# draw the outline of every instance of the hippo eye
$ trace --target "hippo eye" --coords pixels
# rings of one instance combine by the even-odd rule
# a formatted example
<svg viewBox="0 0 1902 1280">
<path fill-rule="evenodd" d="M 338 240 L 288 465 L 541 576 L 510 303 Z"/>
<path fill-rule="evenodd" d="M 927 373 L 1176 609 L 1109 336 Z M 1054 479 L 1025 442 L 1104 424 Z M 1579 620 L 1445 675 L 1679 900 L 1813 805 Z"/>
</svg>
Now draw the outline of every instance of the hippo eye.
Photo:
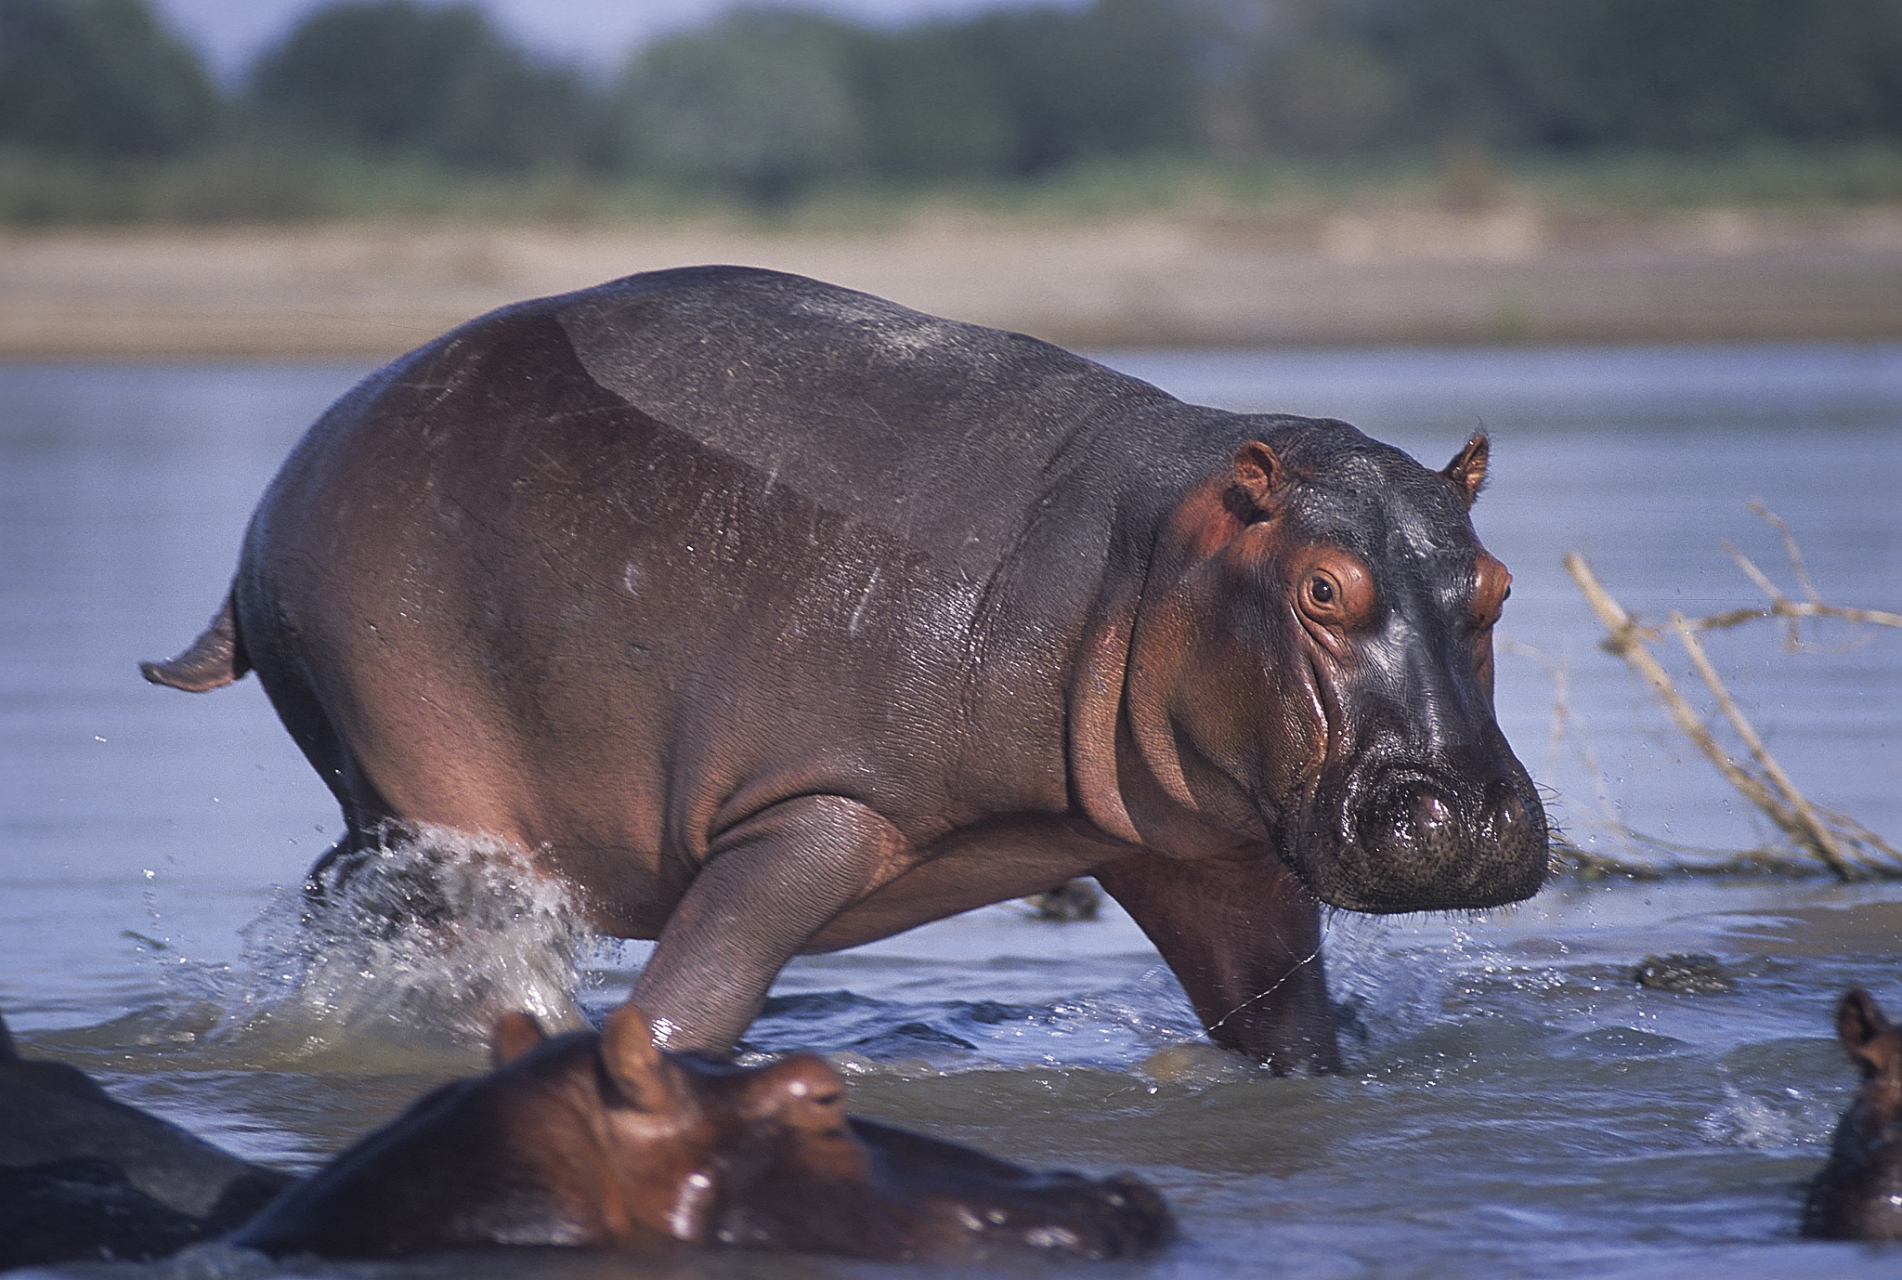
<svg viewBox="0 0 1902 1280">
<path fill-rule="evenodd" d="M 1357 558 L 1348 553 L 1327 550 L 1299 569 L 1301 577 L 1290 580 L 1287 588 L 1297 611 L 1311 627 L 1335 635 L 1337 640 L 1344 629 L 1365 626 L 1371 619 L 1375 601 L 1369 573 Z"/>
</svg>

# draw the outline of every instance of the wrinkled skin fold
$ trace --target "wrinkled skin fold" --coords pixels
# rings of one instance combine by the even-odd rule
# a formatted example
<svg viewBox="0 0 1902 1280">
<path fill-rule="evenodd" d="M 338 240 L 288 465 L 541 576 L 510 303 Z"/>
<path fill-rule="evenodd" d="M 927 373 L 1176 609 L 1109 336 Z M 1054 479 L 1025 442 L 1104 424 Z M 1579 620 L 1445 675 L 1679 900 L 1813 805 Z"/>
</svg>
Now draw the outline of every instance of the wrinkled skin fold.
<svg viewBox="0 0 1902 1280">
<path fill-rule="evenodd" d="M 497 311 L 391 364 L 338 401 L 296 448 L 255 512 L 227 604 L 193 647 L 145 670 L 154 682 L 202 691 L 256 670 L 283 721 L 343 807 L 348 833 L 312 876 L 319 893 L 394 834 L 445 827 L 504 842 L 577 887 L 602 931 L 659 941 L 634 994 L 669 1047 L 722 1052 L 742 1033 L 790 956 L 851 945 L 1093 874 L 1158 944 L 1216 1041 L 1286 1072 L 1338 1065 L 1319 942 L 1319 904 L 1369 913 L 1481 908 L 1530 896 L 1547 871 L 1545 816 L 1493 717 L 1491 635 L 1510 582 L 1468 518 L 1489 464 L 1483 435 L 1437 472 L 1337 421 L 1203 409 L 1034 339 L 946 321 L 797 276 L 712 266 L 651 274 Z"/>
</svg>

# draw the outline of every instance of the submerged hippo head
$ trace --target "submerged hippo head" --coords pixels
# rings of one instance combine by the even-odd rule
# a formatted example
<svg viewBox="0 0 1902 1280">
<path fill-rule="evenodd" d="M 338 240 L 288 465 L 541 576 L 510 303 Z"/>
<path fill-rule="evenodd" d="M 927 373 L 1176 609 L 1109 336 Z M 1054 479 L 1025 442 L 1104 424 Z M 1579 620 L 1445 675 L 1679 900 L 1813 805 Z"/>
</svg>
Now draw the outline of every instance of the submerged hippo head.
<svg viewBox="0 0 1902 1280">
<path fill-rule="evenodd" d="M 253 1165 L 188 1133 L 173 1124 L 116 1099 L 76 1066 L 19 1056 L 4 1020 L 0 1020 L 0 1269 L 83 1259 L 147 1260 L 160 1258 L 240 1224 L 291 1180 L 289 1176 Z"/>
<path fill-rule="evenodd" d="M 1811 1183 L 1802 1222 L 1803 1234 L 1819 1237 L 1861 1239 L 1902 1239 L 1902 1028 L 1889 1024 L 1869 992 L 1853 989 L 1841 999 L 1836 1022 L 1842 1044 L 1861 1072 L 1861 1088 L 1835 1130 L 1830 1158 Z"/>
<path fill-rule="evenodd" d="M 601 1031 L 547 1037 L 526 1013 L 504 1016 L 494 1038 L 495 1071 L 440 1088 L 273 1204 L 231 1239 L 267 1253 L 367 1258 L 479 1245 L 563 1245 L 651 1253 L 683 1245 L 728 1245 L 878 1258 L 971 1257 L 1001 1248 L 1095 1257 L 1134 1255 L 1160 1246 L 1172 1232 L 1169 1213 L 1156 1193 L 1130 1177 L 1097 1182 L 1071 1174 L 1039 1175 L 970 1150 L 847 1118 L 841 1078 L 818 1057 L 798 1053 L 755 1068 L 659 1050 L 639 1009 L 623 1004 Z"/>
<path fill-rule="evenodd" d="M 1193 491 L 1174 513 L 1156 569 L 1166 585 L 1154 604 L 1148 587 L 1132 640 L 1128 721 L 1130 742 L 1159 786 L 1189 807 L 1235 832 L 1266 836 L 1309 889 L 1327 904 L 1369 913 L 1483 907 L 1524 899 L 1538 889 L 1547 870 L 1547 830 L 1536 790 L 1494 721 L 1492 631 L 1509 591 L 1510 575 L 1480 544 L 1467 514 L 1487 473 L 1487 439 L 1480 433 L 1438 473 L 1340 423 L 1302 419 L 1252 419 L 1259 435 L 1239 445 L 1228 468 Z"/>
</svg>

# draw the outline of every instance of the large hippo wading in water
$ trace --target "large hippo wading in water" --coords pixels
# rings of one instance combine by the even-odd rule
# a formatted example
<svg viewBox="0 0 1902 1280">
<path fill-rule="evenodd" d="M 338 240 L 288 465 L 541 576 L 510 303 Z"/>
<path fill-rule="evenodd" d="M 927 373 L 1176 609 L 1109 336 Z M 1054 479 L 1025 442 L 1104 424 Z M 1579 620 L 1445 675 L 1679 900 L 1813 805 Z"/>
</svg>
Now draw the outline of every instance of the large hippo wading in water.
<svg viewBox="0 0 1902 1280">
<path fill-rule="evenodd" d="M 374 373 L 331 408 L 296 447 L 254 514 L 227 604 L 189 651 L 144 669 L 154 682 L 205 691 L 256 670 L 285 725 L 341 803 L 348 832 L 321 869 L 330 875 L 402 832 L 448 827 L 508 843 L 574 886 L 599 929 L 659 942 L 633 993 L 667 1047 L 723 1051 L 744 1031 L 790 956 L 851 946 L 1089 873 L 1131 913 L 1175 970 L 1213 1039 L 1280 1069 L 1330 1069 L 1339 1061 L 1319 950 L 1319 904 L 1369 913 L 1488 907 L 1532 895 L 1547 870 L 1546 823 L 1534 788 L 1493 718 L 1491 637 L 1510 575 L 1478 542 L 1467 514 L 1487 471 L 1483 435 L 1437 472 L 1337 421 L 1205 409 L 1029 337 L 952 322 L 790 274 L 712 266 L 653 273 L 492 312 Z"/>
</svg>

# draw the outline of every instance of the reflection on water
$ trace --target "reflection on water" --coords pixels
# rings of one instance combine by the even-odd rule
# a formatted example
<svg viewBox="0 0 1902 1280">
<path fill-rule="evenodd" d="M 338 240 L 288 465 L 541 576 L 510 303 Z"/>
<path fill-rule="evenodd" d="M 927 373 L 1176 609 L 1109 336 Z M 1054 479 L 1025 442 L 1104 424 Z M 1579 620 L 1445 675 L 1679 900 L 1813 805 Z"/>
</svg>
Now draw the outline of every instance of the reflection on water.
<svg viewBox="0 0 1902 1280">
<path fill-rule="evenodd" d="M 1897 1256 L 1795 1240 L 1795 1209 L 1852 1079 L 1828 1025 L 1835 996 L 1854 983 L 1902 1005 L 1902 887 L 1724 881 L 1554 886 L 1530 904 L 1481 916 L 1328 920 L 1327 952 L 1351 1069 L 1333 1080 L 1273 1080 L 1200 1041 L 1182 994 L 1127 917 L 1051 926 L 1008 904 L 788 969 L 747 1043 L 757 1051 L 819 1046 L 849 1072 L 860 1109 L 1033 1162 L 1134 1169 L 1168 1189 L 1189 1238 L 1143 1275 L 1344 1275 L 1892 1274 Z M 422 923 L 381 933 L 352 924 L 314 951 L 302 928 L 304 871 L 338 833 L 334 809 L 251 683 L 199 698 L 144 685 L 135 661 L 173 652 L 196 634 L 224 590 L 246 514 L 297 432 L 360 371 L 338 367 L 12 368 L 0 375 L 0 1004 L 30 1050 L 78 1061 L 126 1096 L 248 1155 L 304 1169 L 438 1080 L 480 1064 L 473 1030 L 491 997 L 560 1012 L 576 968 L 582 1008 L 598 1012 L 624 994 L 647 948 L 580 937 L 557 899 L 499 897 L 467 875 L 456 884 L 495 908 L 480 938 Z M 1766 835 L 1607 654 L 1558 557 L 1580 549 L 1625 604 L 1652 618 L 1752 603 L 1722 539 L 1792 586 L 1776 534 L 1743 506 L 1759 498 L 1794 527 L 1817 585 L 1832 602 L 1896 609 L 1902 594 L 1902 349 L 1821 347 L 1700 350 L 1129 354 L 1111 360 L 1195 400 L 1343 416 L 1438 466 L 1481 421 L 1495 436 L 1493 481 L 1474 514 L 1482 536 L 1517 575 L 1500 670 L 1501 719 L 1571 835 L 1618 853 L 1609 817 L 1686 844 L 1742 847 Z M 1894 840 L 1902 837 L 1902 637 L 1819 627 L 1796 653 L 1767 628 L 1715 637 L 1712 651 L 1800 786 Z M 1633 974 L 1648 954 L 1713 954 L 1730 986 L 1708 995 L 1640 987 Z M 835 1263 L 708 1260 L 693 1274 L 865 1274 Z M 591 1273 L 590 1259 L 512 1259 L 506 1272 Z M 1557 671 L 1573 728 L 1551 741 Z M 230 1275 L 236 1263 L 209 1258 L 182 1266 Z"/>
</svg>

